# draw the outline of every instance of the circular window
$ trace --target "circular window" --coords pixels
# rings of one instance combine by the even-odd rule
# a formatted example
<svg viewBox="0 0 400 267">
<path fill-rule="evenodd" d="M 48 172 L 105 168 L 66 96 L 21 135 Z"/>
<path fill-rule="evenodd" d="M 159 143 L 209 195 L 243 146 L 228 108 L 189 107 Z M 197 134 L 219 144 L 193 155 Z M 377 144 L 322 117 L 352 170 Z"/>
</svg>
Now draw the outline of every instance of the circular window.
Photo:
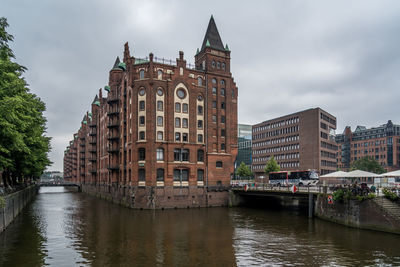
<svg viewBox="0 0 400 267">
<path fill-rule="evenodd" d="M 198 101 L 203 101 L 203 96 L 202 95 L 198 95 Z"/>
<path fill-rule="evenodd" d="M 185 98 L 186 94 L 186 93 L 183 89 L 179 89 L 178 91 L 177 89 L 177 96 L 182 99 Z"/>
<path fill-rule="evenodd" d="M 158 95 L 161 96 L 163 95 L 163 90 L 162 89 L 158 89 L 157 92 Z"/>
<path fill-rule="evenodd" d="M 140 89 L 139 94 L 140 95 L 142 96 L 145 95 L 145 89 L 141 88 L 143 89 Z"/>
</svg>

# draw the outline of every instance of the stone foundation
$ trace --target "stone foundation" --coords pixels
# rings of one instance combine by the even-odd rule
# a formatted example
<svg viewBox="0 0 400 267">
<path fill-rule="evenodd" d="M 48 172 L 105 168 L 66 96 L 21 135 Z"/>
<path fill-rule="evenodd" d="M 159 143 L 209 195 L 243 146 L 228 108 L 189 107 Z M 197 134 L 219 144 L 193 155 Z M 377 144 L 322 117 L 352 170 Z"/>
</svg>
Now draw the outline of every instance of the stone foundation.
<svg viewBox="0 0 400 267">
<path fill-rule="evenodd" d="M 9 224 L 17 217 L 22 210 L 33 198 L 33 197 L 37 195 L 39 187 L 33 185 L 22 190 L 9 195 L 5 196 L 5 207 L 0 208 L 0 233 L 4 231 Z"/>
<path fill-rule="evenodd" d="M 217 188 L 208 189 L 204 187 L 174 187 L 170 186 L 158 187 L 140 187 L 97 185 L 82 185 L 82 191 L 91 195 L 117 203 L 130 208 L 139 209 L 182 208 L 206 207 L 219 206 L 228 206 L 229 198 L 228 190 L 224 188 Z"/>
<path fill-rule="evenodd" d="M 372 200 L 365 200 L 361 202 L 357 200 L 350 200 L 347 202 L 335 202 L 332 204 L 328 204 L 327 196 L 319 195 L 315 207 L 315 215 L 320 218 L 326 220 L 345 225 L 362 229 L 376 230 L 400 234 L 400 219 L 382 210 L 376 202 Z"/>
</svg>

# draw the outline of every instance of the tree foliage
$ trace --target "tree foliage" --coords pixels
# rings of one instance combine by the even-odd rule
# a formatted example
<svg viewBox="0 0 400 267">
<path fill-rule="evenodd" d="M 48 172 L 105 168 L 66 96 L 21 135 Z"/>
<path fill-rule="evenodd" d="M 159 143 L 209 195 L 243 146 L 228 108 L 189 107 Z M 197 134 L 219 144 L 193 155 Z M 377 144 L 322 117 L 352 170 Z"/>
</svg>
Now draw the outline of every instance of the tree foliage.
<svg viewBox="0 0 400 267">
<path fill-rule="evenodd" d="M 380 174 L 385 172 L 385 169 L 380 165 L 378 161 L 377 161 L 373 158 L 366 156 L 368 157 L 363 157 L 355 161 L 351 164 L 351 170 L 361 170 L 375 173 Z"/>
<path fill-rule="evenodd" d="M 268 176 L 270 172 L 275 172 L 280 171 L 280 167 L 276 160 L 275 160 L 273 156 L 271 156 L 271 157 L 267 162 L 264 170 L 267 176 Z"/>
<path fill-rule="evenodd" d="M 13 36 L 6 32 L 8 25 L 6 18 L 0 18 L 0 172 L 2 172 L 3 181 L 5 185 L 11 185 L 26 178 L 37 178 L 51 162 L 48 158 L 48 153 L 50 149 L 50 138 L 45 136 L 46 126 L 46 120 L 42 113 L 45 111 L 45 105 L 40 98 L 30 92 L 27 84 L 25 80 L 22 76 L 26 68 L 12 61 L 15 57 L 8 43 L 13 40 Z"/>
<path fill-rule="evenodd" d="M 241 163 L 237 169 L 236 174 L 240 177 L 252 177 L 253 175 L 253 174 L 249 166 L 248 166 L 243 162 L 241 162 Z"/>
</svg>

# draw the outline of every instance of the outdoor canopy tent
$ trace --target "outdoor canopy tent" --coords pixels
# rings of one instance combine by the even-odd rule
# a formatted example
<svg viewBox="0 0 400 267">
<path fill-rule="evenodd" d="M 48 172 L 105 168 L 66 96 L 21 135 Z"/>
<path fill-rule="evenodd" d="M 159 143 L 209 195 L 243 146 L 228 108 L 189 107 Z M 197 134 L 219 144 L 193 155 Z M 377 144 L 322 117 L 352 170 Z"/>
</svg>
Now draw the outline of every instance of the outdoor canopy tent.
<svg viewBox="0 0 400 267">
<path fill-rule="evenodd" d="M 396 170 L 398 171 L 394 171 L 386 173 L 381 174 L 380 177 L 400 177 L 400 170 Z"/>
<path fill-rule="evenodd" d="M 320 178 L 335 178 L 346 177 L 347 173 L 347 172 L 340 171 L 336 171 L 336 172 L 331 173 L 320 176 Z"/>
<path fill-rule="evenodd" d="M 348 172 L 345 177 L 352 178 L 365 178 L 380 177 L 380 175 L 370 172 L 368 172 L 360 170 L 353 170 L 355 171 Z"/>
</svg>

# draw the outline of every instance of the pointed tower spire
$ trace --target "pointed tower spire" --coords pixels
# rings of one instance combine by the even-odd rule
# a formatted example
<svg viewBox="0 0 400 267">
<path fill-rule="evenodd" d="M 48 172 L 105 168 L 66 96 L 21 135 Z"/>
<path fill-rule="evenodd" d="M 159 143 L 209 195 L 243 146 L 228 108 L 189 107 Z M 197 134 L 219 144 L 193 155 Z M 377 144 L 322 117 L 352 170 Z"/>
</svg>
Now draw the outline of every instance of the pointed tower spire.
<svg viewBox="0 0 400 267">
<path fill-rule="evenodd" d="M 119 69 L 118 66 L 120 62 L 120 60 L 118 56 L 117 56 L 116 60 L 114 64 L 113 69 Z"/>
<path fill-rule="evenodd" d="M 211 16 L 206 33 L 203 42 L 201 49 L 202 50 L 207 46 L 217 50 L 225 51 L 224 47 L 214 20 L 213 16 L 211 14 Z"/>
</svg>

